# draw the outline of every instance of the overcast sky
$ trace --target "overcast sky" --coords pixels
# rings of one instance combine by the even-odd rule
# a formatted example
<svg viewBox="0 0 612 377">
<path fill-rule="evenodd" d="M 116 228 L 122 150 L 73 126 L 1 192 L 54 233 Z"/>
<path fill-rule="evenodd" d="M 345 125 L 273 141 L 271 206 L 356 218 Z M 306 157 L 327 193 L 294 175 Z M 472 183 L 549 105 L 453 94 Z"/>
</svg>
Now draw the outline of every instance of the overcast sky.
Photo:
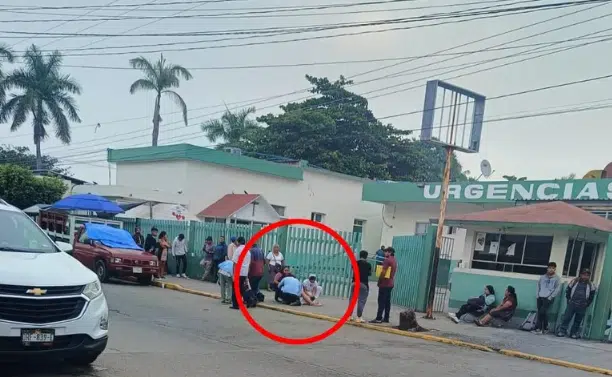
<svg viewBox="0 0 612 377">
<path fill-rule="evenodd" d="M 612 4 L 590 5 L 435 26 L 297 42 L 205 49 L 201 47 L 309 37 L 420 25 L 415 23 L 254 38 L 248 36 L 178 37 L 69 37 L 11 34 L 6 32 L 123 34 L 179 33 L 333 24 L 390 19 L 500 5 L 488 0 L 482 5 L 428 8 L 432 6 L 472 3 L 486 0 L 415 0 L 388 4 L 285 13 L 299 16 L 261 17 L 262 13 L 249 14 L 250 18 L 231 15 L 225 17 L 157 19 L 149 17 L 179 15 L 206 15 L 248 12 L 246 8 L 279 7 L 364 2 L 341 0 L 282 1 L 260 0 L 228 1 L 209 4 L 188 3 L 154 7 L 89 9 L 22 9 L 37 6 L 119 5 L 141 3 L 166 3 L 171 0 L 58 0 L 51 2 L 39 0 L 11 0 L 0 6 L 0 41 L 22 51 L 34 42 L 43 49 L 58 49 L 65 53 L 65 72 L 74 76 L 83 85 L 83 94 L 77 99 L 83 123 L 73 125 L 72 144 L 66 147 L 52 137 L 43 143 L 43 152 L 64 159 L 77 177 L 103 184 L 109 183 L 105 149 L 150 145 L 154 95 L 150 93 L 129 94 L 129 85 L 141 76 L 138 71 L 110 69 L 101 67 L 129 67 L 128 60 L 140 54 L 134 51 L 197 48 L 189 51 L 168 51 L 163 54 L 170 61 L 192 69 L 194 79 L 181 85 L 178 90 L 189 106 L 189 126 L 183 126 L 177 105 L 168 100 L 162 101 L 161 145 L 185 142 L 204 146 L 211 145 L 199 130 L 201 122 L 221 115 L 225 105 L 257 103 L 258 114 L 279 111 L 278 104 L 304 97 L 304 93 L 285 95 L 308 87 L 304 74 L 337 78 L 340 74 L 349 77 L 402 61 L 275 68 L 208 70 L 201 68 L 401 58 L 427 55 L 512 29 L 579 11 L 584 11 L 491 39 L 457 48 L 451 52 L 480 50 L 497 45 L 526 47 L 475 53 L 465 57 L 437 56 L 418 59 L 357 77 L 355 82 L 373 80 L 349 89 L 364 95 L 378 118 L 422 110 L 426 80 L 443 79 L 536 56 L 548 51 L 591 43 L 585 46 L 450 80 L 453 84 L 465 87 L 489 97 L 611 74 L 612 42 L 600 40 L 611 36 Z M 603 169 L 612 159 L 609 144 L 612 139 L 612 129 L 609 125 L 611 109 L 596 110 L 484 123 L 480 153 L 459 155 L 464 168 L 478 176 L 480 160 L 488 158 L 495 172 L 491 179 L 500 179 L 503 174 L 525 176 L 531 179 L 550 179 L 574 173 L 580 177 L 592 169 Z M 494 100 L 486 103 L 485 119 L 499 119 L 513 116 L 612 104 L 611 78 Z M 0 143 L 33 147 L 31 124 L 27 123 L 17 132 L 11 133 L 8 125 L 0 126 Z M 417 113 L 385 119 L 400 129 L 420 129 L 421 115 Z M 167 47 L 115 47 L 227 39 L 223 41 L 172 45 Z M 105 16 L 140 16 L 147 19 L 104 21 L 90 19 Z M 506 1 L 516 7 L 552 3 L 562 0 L 531 1 Z M 536 49 L 537 52 L 493 61 L 469 68 L 470 64 Z M 67 21 L 10 23 L 4 21 L 45 19 Z M 571 38 L 575 40 L 554 45 L 543 44 Z M 468 67 L 444 74 L 462 64 Z M 150 53 L 143 56 L 156 58 L 160 53 Z M 378 78 L 400 72 L 399 76 Z M 3 70 L 10 70 L 11 66 L 4 63 Z M 9 12 L 7 7 L 21 7 Z"/>
</svg>

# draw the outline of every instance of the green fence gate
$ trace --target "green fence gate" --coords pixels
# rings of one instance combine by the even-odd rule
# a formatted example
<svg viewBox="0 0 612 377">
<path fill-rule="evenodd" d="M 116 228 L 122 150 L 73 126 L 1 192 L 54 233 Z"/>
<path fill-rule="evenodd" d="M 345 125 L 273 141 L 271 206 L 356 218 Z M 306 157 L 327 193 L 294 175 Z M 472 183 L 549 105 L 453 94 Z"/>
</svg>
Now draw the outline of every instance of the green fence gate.
<svg viewBox="0 0 612 377">
<path fill-rule="evenodd" d="M 309 274 L 315 274 L 319 283 L 322 287 L 324 295 L 340 297 L 349 297 L 352 278 L 352 267 L 346 252 L 338 242 L 328 234 L 318 229 L 298 227 L 290 227 L 286 230 L 286 244 L 281 247 L 285 256 L 286 262 L 291 268 L 295 276 L 301 280 L 307 278 Z M 357 233 L 340 231 L 339 234 L 350 246 L 354 255 L 358 258 L 361 242 L 361 234 Z"/>
<path fill-rule="evenodd" d="M 392 294 L 392 303 L 396 305 L 402 306 L 420 311 L 424 310 L 426 298 L 430 265 L 430 258 L 432 254 L 433 237 L 431 235 L 432 231 L 425 235 L 397 236 L 393 238 L 392 245 L 394 249 L 398 268 L 395 277 L 395 282 Z"/>
</svg>

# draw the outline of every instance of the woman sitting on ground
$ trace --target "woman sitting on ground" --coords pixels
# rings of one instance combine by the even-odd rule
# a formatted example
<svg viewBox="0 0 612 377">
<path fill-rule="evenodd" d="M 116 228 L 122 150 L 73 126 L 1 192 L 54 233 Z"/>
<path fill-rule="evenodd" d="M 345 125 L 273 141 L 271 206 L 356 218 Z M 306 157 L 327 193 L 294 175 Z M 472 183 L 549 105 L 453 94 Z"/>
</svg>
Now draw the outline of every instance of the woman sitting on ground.
<svg viewBox="0 0 612 377">
<path fill-rule="evenodd" d="M 494 289 L 492 285 L 487 285 L 484 289 L 483 294 L 477 297 L 473 297 L 467 300 L 467 303 L 461 306 L 461 307 L 457 313 L 448 313 L 449 316 L 454 322 L 459 323 L 461 319 L 464 315 L 469 314 L 477 318 L 481 316 L 486 313 L 489 308 L 495 303 L 496 298 Z"/>
<path fill-rule="evenodd" d="M 518 304 L 517 296 L 515 292 L 515 288 L 511 286 L 508 286 L 505 292 L 504 298 L 501 304 L 497 307 L 492 309 L 480 319 L 475 321 L 476 326 L 485 326 L 489 324 L 493 319 L 497 319 L 507 323 L 513 316 Z"/>
</svg>

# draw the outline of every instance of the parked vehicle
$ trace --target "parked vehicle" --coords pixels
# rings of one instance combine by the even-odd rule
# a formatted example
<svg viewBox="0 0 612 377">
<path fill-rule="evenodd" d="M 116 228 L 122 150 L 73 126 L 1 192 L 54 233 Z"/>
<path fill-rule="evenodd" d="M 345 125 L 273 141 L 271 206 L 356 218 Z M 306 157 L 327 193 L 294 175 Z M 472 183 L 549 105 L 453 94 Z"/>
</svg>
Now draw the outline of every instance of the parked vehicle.
<svg viewBox="0 0 612 377">
<path fill-rule="evenodd" d="M 132 237 L 127 231 L 106 225 L 90 223 L 85 223 L 78 231 L 74 239 L 73 257 L 95 272 L 101 282 L 106 282 L 111 277 L 136 277 L 139 282 L 144 285 L 150 284 L 153 276 L 159 275 L 159 263 L 157 257 L 145 251 L 135 243 Z"/>
<path fill-rule="evenodd" d="M 83 366 L 93 363 L 106 347 L 108 338 L 108 308 L 101 284 L 96 275 L 66 253 L 72 245 L 63 243 L 58 245 L 26 214 L 0 199 L 0 288 L 0 361 L 4 362 L 41 360 L 47 358 L 55 360 L 62 359 L 73 364 Z"/>
</svg>

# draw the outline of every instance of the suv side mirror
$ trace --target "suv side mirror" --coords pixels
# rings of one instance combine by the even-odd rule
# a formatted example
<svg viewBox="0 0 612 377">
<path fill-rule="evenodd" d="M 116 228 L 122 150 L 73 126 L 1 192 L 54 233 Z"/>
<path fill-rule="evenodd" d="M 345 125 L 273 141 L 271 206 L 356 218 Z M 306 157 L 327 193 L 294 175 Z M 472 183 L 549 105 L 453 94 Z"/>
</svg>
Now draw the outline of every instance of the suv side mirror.
<svg viewBox="0 0 612 377">
<path fill-rule="evenodd" d="M 60 250 L 69 254 L 71 254 L 73 250 L 73 248 L 71 244 L 65 242 L 57 241 L 56 240 L 56 244 Z"/>
</svg>

